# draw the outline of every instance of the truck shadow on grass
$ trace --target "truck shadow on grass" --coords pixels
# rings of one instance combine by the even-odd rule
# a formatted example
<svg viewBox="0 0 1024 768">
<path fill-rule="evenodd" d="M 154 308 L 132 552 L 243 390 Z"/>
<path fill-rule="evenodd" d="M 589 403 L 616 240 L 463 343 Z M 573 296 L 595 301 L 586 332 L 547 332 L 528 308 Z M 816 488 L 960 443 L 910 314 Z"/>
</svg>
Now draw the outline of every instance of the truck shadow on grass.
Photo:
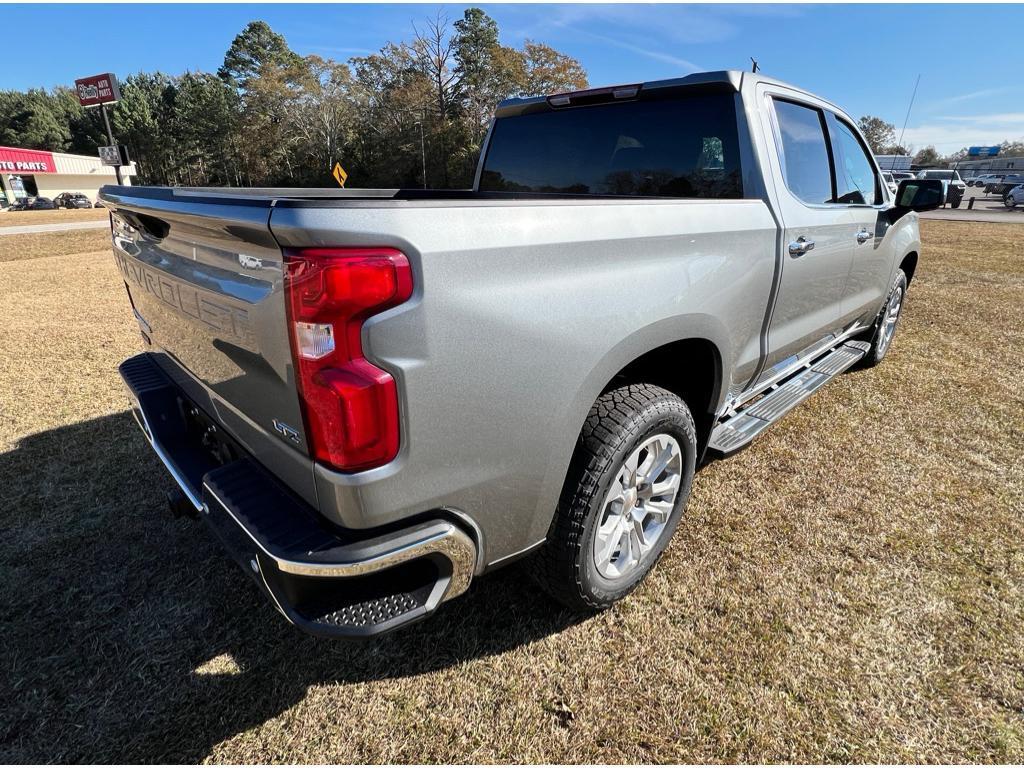
<svg viewBox="0 0 1024 768">
<path fill-rule="evenodd" d="M 340 643 L 307 637 L 286 623 L 221 551 L 203 524 L 171 519 L 162 496 L 173 484 L 126 412 L 24 437 L 13 450 L 0 455 L 0 480 L 4 498 L 0 547 L 5 587 L 0 598 L 0 630 L 4 639 L 0 679 L 7 698 L 0 720 L 0 762 L 135 762 L 190 763 L 202 761 L 218 743 L 263 723 L 303 700 L 310 686 L 382 680 L 438 670 L 469 659 L 501 653 L 559 631 L 581 619 L 553 605 L 515 565 L 478 581 L 465 596 L 443 607 L 428 621 L 369 643 Z"/>
</svg>

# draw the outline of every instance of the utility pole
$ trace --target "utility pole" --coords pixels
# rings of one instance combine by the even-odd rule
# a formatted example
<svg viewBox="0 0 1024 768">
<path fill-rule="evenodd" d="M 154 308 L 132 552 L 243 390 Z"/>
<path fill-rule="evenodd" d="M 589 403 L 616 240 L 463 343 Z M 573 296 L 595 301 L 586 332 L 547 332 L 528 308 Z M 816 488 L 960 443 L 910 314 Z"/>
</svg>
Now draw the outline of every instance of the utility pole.
<svg viewBox="0 0 1024 768">
<path fill-rule="evenodd" d="M 110 121 L 107 113 L 105 104 L 101 103 L 100 105 L 100 109 L 106 129 L 106 133 L 111 146 L 116 146 L 113 136 Z M 118 185 L 122 185 L 123 182 L 120 165 L 115 165 L 114 168 Z"/>
</svg>

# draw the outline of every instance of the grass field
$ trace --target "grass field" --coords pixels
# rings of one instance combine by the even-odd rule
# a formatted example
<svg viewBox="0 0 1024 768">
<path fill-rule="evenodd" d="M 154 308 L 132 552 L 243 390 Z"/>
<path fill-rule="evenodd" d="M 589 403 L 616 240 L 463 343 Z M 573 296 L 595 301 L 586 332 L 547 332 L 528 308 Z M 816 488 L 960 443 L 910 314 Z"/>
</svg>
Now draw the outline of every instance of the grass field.
<svg viewBox="0 0 1024 768">
<path fill-rule="evenodd" d="M 60 209 L 44 211 L 11 211 L 0 213 L 0 227 L 87 221 L 104 220 L 108 218 L 109 214 L 106 208 L 92 209 Z"/>
<path fill-rule="evenodd" d="M 0 263 L 59 255 L 64 257 L 82 254 L 95 254 L 99 249 L 109 248 L 111 235 L 108 228 L 95 229 L 73 230 L 56 233 L 22 234 L 3 235 L 0 228 Z"/>
<path fill-rule="evenodd" d="M 486 577 L 427 622 L 377 642 L 355 646 L 315 640 L 290 629 L 199 526 L 169 519 L 162 499 L 171 482 L 129 417 L 115 365 L 140 347 L 110 253 L 29 258 L 0 263 L 0 370 L 4 375 L 0 412 L 1 562 L 0 761 L 252 762 L 503 761 L 748 761 L 1024 761 L 1024 245 L 1023 229 L 1009 226 L 923 221 L 924 252 L 895 345 L 880 368 L 843 375 L 742 453 L 702 469 L 676 539 L 648 582 L 621 606 L 596 617 L 575 617 L 555 607 L 533 588 L 520 565 Z"/>
</svg>

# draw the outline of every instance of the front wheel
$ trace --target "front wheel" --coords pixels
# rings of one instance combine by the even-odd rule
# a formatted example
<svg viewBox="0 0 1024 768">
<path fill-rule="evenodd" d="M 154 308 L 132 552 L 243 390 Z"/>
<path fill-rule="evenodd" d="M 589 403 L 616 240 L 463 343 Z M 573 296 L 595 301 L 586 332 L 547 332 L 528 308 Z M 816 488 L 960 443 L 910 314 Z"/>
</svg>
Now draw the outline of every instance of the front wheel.
<svg viewBox="0 0 1024 768">
<path fill-rule="evenodd" d="M 1011 196 L 1007 196 L 1004 200 L 1004 204 L 1006 208 L 1011 210 L 1015 208 L 1016 204 L 1016 200 Z"/>
<path fill-rule="evenodd" d="M 693 418 L 684 400 L 665 390 L 648 384 L 634 384 L 604 393 L 591 409 L 579 439 L 545 545 L 535 558 L 535 573 L 542 587 L 561 603 L 575 610 L 602 610 L 632 592 L 659 559 L 679 523 L 688 498 L 695 468 L 697 445 Z"/>
<path fill-rule="evenodd" d="M 873 367 L 882 361 L 891 345 L 905 303 L 908 281 L 905 273 L 901 270 L 897 270 L 896 277 L 893 285 L 885 303 L 878 317 L 870 340 L 871 346 L 862 361 L 863 367 Z"/>
</svg>

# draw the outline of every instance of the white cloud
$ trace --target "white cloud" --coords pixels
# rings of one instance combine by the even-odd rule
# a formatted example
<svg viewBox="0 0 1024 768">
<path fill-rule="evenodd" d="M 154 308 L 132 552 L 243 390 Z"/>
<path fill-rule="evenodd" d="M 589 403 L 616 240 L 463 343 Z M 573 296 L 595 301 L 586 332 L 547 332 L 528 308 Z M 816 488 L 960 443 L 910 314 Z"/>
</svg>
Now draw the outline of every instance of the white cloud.
<svg viewBox="0 0 1024 768">
<path fill-rule="evenodd" d="M 349 54 L 362 56 L 371 54 L 376 52 L 370 49 L 355 47 L 346 47 L 319 45 L 308 45 L 295 47 L 304 47 L 306 50 L 317 51 L 329 54 Z"/>
<path fill-rule="evenodd" d="M 648 36 L 655 35 L 661 40 L 682 43 L 715 42 L 732 38 L 740 32 L 736 25 L 707 10 L 699 11 L 680 7 L 621 4 L 581 5 L 526 6 L 531 9 L 543 9 L 541 16 L 530 14 L 525 25 L 512 31 L 513 35 L 527 38 L 542 38 L 556 28 L 576 32 L 586 32 L 591 25 L 599 29 L 614 29 L 619 34 L 624 32 Z"/>
<path fill-rule="evenodd" d="M 992 123 L 1017 125 L 1024 124 L 1024 113 L 996 113 L 984 115 L 950 116 L 944 116 L 936 119 L 945 121 L 975 123 Z"/>
<path fill-rule="evenodd" d="M 576 30 L 587 36 L 613 46 L 656 60 L 668 63 L 681 69 L 687 74 L 704 70 L 705 68 L 693 62 L 666 52 L 657 50 L 651 47 L 644 47 L 606 36 L 581 30 Z"/>
<path fill-rule="evenodd" d="M 1020 88 L 1013 86 L 1004 86 L 1000 87 L 983 89 L 955 96 L 945 97 L 941 99 L 930 103 L 928 106 L 932 108 L 937 108 L 953 104 L 957 104 L 978 99 L 992 97 L 1011 92 L 1020 90 Z"/>
<path fill-rule="evenodd" d="M 538 5 L 508 6 L 502 12 L 519 17 L 507 31 L 512 37 L 543 39 L 554 29 L 586 34 L 590 29 L 614 30 L 617 38 L 627 37 L 639 53 L 647 53 L 652 47 L 651 57 L 672 63 L 679 58 L 668 52 L 672 46 L 721 42 L 738 37 L 743 31 L 740 20 L 745 17 L 794 17 L 802 14 L 802 10 L 791 6 L 763 5 L 710 5 L 692 6 L 673 4 L 610 3 L 604 4 Z"/>
<path fill-rule="evenodd" d="M 918 149 L 931 144 L 944 152 L 951 152 L 963 147 L 979 145 L 994 145 L 1006 140 L 1015 141 L 1024 139 L 1024 113 L 998 113 L 986 115 L 936 117 L 932 121 L 916 126 L 907 128 L 903 138 L 904 145 L 911 145 Z"/>
</svg>

